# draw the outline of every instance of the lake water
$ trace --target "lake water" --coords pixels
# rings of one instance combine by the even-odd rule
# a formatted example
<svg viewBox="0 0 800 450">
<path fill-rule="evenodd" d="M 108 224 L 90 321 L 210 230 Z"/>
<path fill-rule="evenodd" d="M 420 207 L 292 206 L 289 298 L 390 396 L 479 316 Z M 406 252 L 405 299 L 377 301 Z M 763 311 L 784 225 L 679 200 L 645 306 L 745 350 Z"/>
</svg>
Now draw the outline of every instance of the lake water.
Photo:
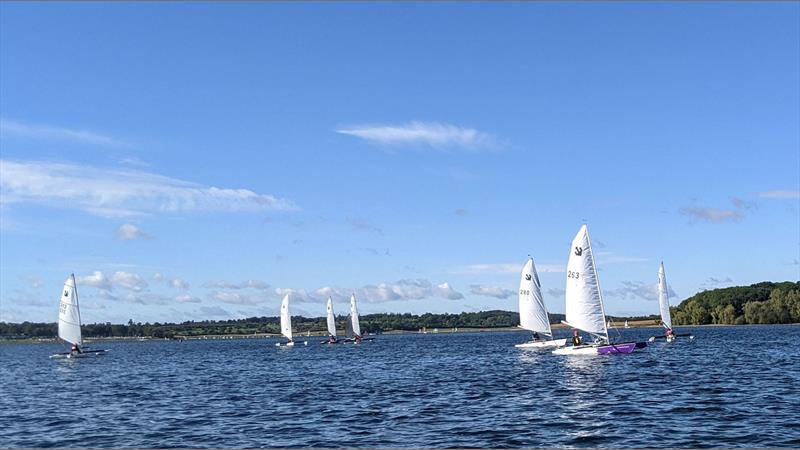
<svg viewBox="0 0 800 450">
<path fill-rule="evenodd" d="M 800 447 L 800 326 L 694 327 L 695 340 L 652 344 L 644 352 L 622 356 L 556 356 L 547 351 L 519 350 L 512 346 L 528 337 L 523 333 L 480 333 L 383 336 L 362 345 L 321 346 L 311 337 L 307 347 L 275 348 L 276 339 L 168 342 L 124 342 L 94 345 L 112 350 L 104 357 L 75 360 L 49 360 L 48 354 L 66 349 L 64 345 L 0 345 L 0 447 L 504 447 Z M 656 329 L 623 330 L 626 337 L 644 339 Z"/>
</svg>

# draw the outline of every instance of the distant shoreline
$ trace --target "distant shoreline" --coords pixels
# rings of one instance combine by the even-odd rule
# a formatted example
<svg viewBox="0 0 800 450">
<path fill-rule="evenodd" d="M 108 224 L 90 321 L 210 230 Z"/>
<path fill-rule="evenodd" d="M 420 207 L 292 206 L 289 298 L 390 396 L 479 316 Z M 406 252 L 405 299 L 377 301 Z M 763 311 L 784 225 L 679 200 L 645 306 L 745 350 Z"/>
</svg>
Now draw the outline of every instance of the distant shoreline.
<svg viewBox="0 0 800 450">
<path fill-rule="evenodd" d="M 99 342 L 147 342 L 213 340 L 233 340 L 282 338 L 282 335 L 267 333 L 257 333 L 253 334 L 228 334 L 189 336 L 177 336 L 173 338 L 143 337 L 94 337 L 85 339 L 86 343 Z M 433 330 L 424 332 L 400 330 L 392 330 L 377 334 L 370 334 L 367 336 L 394 335 L 427 335 L 450 334 L 512 332 L 529 333 L 531 331 L 516 327 L 478 328 L 465 328 L 459 327 L 456 331 L 445 329 L 437 331 Z M 50 338 L 23 338 L 19 339 L 5 338 L 0 338 L 0 344 L 49 344 L 61 342 L 55 337 Z M 726 324 L 680 325 L 674 328 L 738 327 L 751 326 L 800 326 L 799 322 L 789 324 L 742 324 L 738 325 Z M 301 334 L 295 335 L 295 339 L 300 341 L 304 338 L 327 338 L 327 332 L 313 332 L 309 334 Z M 661 325 L 640 323 L 652 321 L 638 321 L 638 323 L 629 323 L 629 329 L 642 328 L 662 328 Z M 561 330 L 569 328 L 562 324 L 552 324 L 553 330 Z M 623 326 L 611 328 L 625 329 Z"/>
</svg>

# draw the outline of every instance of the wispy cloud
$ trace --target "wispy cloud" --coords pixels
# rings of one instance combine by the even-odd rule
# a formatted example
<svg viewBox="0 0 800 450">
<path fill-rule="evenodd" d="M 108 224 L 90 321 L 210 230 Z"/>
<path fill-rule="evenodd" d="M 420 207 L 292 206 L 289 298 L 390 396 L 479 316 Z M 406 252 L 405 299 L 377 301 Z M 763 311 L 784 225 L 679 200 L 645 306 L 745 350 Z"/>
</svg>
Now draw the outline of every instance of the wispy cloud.
<svg viewBox="0 0 800 450">
<path fill-rule="evenodd" d="M 800 191 L 796 190 L 776 190 L 772 191 L 762 192 L 758 194 L 760 198 L 777 199 L 800 199 Z"/>
<path fill-rule="evenodd" d="M 239 283 L 235 283 L 224 281 L 216 281 L 206 283 L 202 286 L 206 288 L 217 289 L 250 289 L 265 290 L 269 288 L 269 284 L 259 280 L 254 280 L 250 279 Z"/>
<path fill-rule="evenodd" d="M 178 277 L 174 277 L 169 281 L 169 285 L 173 288 L 183 290 L 188 290 L 189 288 L 189 283 L 184 280 L 183 279 Z"/>
<path fill-rule="evenodd" d="M 116 238 L 120 240 L 136 240 L 147 239 L 152 238 L 136 226 L 128 223 L 120 226 L 116 233 Z"/>
<path fill-rule="evenodd" d="M 383 235 L 383 229 L 364 218 L 351 218 L 347 217 L 346 221 L 349 225 L 356 229 L 368 231 L 378 234 Z"/>
<path fill-rule="evenodd" d="M 648 258 L 632 256 L 620 255 L 613 252 L 607 251 L 594 252 L 596 257 L 599 264 L 612 264 L 623 263 L 640 262 L 644 262 L 649 260 Z"/>
<path fill-rule="evenodd" d="M 259 298 L 254 298 L 248 295 L 236 292 L 213 291 L 209 295 L 209 300 L 230 304 L 241 305 L 254 305 L 265 302 L 265 299 Z"/>
<path fill-rule="evenodd" d="M 650 301 L 654 301 L 658 300 L 658 288 L 657 283 L 646 283 L 638 281 L 623 281 L 620 286 L 614 289 L 610 289 L 606 290 L 607 295 L 612 298 L 625 299 L 640 299 Z M 672 287 L 668 285 L 668 297 L 675 298 L 676 294 L 672 289 Z"/>
<path fill-rule="evenodd" d="M 323 287 L 313 291 L 313 297 L 321 300 L 331 296 L 339 298 L 349 297 L 352 292 L 362 301 L 371 302 L 379 302 L 405 300 L 417 300 L 435 297 L 455 300 L 464 299 L 463 294 L 454 289 L 449 283 L 445 282 L 437 284 L 425 279 L 404 279 L 393 283 L 382 283 L 375 285 L 367 285 L 360 288 L 351 289 L 334 287 Z"/>
<path fill-rule="evenodd" d="M 113 274 L 107 277 L 102 271 L 94 271 L 91 275 L 83 276 L 77 276 L 76 279 L 79 285 L 84 285 L 107 291 L 111 291 L 116 287 L 122 288 L 137 292 L 145 290 L 148 285 L 144 278 L 134 273 L 122 271 L 117 271 Z"/>
<path fill-rule="evenodd" d="M 334 130 L 335 132 L 360 138 L 372 143 L 394 146 L 406 144 L 421 144 L 436 148 L 460 148 L 472 150 L 490 149 L 496 146 L 496 141 L 493 136 L 475 129 L 440 123 L 412 121 L 406 124 L 396 125 L 364 125 L 345 127 Z"/>
<path fill-rule="evenodd" d="M 104 217 L 126 217 L 161 212 L 200 211 L 243 211 L 288 210 L 296 208 L 291 201 L 266 194 L 259 194 L 246 189 L 234 189 L 211 187 L 137 170 L 103 169 L 83 165 L 45 162 L 32 162 L 0 160 L 0 205 L 28 202 L 55 207 L 76 209 Z"/>
<path fill-rule="evenodd" d="M 201 300 L 188 294 L 182 294 L 175 297 L 175 301 L 179 302 L 180 303 L 197 303 L 201 302 Z"/>
<path fill-rule="evenodd" d="M 744 217 L 742 213 L 736 210 L 699 207 L 685 207 L 678 210 L 682 214 L 688 216 L 694 221 L 698 220 L 713 223 L 720 223 L 730 221 L 736 221 L 740 220 Z"/>
<path fill-rule="evenodd" d="M 522 263 L 495 263 L 491 264 L 479 264 L 456 266 L 449 269 L 449 273 L 458 274 L 489 274 L 520 273 L 524 264 Z M 566 272 L 566 265 L 554 264 L 536 264 L 537 273 L 562 273 Z"/>
<path fill-rule="evenodd" d="M 494 297 L 500 299 L 505 299 L 513 296 L 516 292 L 511 290 L 500 287 L 494 286 L 470 285 L 470 292 L 475 295 Z"/>
<path fill-rule="evenodd" d="M 67 141 L 103 146 L 120 147 L 127 147 L 129 144 L 119 139 L 106 135 L 87 130 L 57 127 L 53 126 L 37 124 L 24 123 L 7 119 L 0 118 L 0 134 L 5 135 L 10 135 L 34 138 Z"/>
<path fill-rule="evenodd" d="M 453 211 L 453 214 L 459 217 L 464 217 L 468 215 L 469 213 L 469 211 L 467 209 L 463 208 L 458 208 Z"/>
</svg>

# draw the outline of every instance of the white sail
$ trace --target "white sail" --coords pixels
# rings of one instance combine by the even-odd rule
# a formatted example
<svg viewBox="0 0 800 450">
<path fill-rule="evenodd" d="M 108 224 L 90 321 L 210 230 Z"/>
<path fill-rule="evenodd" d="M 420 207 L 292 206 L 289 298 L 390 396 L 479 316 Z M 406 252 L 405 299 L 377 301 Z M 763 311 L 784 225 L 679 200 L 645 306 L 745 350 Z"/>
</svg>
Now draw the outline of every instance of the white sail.
<svg viewBox="0 0 800 450">
<path fill-rule="evenodd" d="M 350 301 L 351 315 L 351 319 L 352 329 L 355 336 L 361 336 L 361 333 L 359 321 L 359 316 L 356 302 L 355 295 L 353 294 Z"/>
<path fill-rule="evenodd" d="M 601 293 L 587 228 L 584 224 L 580 229 L 572 242 L 567 269 L 566 298 L 566 322 L 573 327 L 602 337 L 608 340 L 608 334 Z"/>
<path fill-rule="evenodd" d="M 280 316 L 281 324 L 281 332 L 287 339 L 292 340 L 292 334 L 291 317 L 289 307 L 289 294 L 286 294 L 283 298 L 281 306 Z"/>
<path fill-rule="evenodd" d="M 327 301 L 327 326 L 329 335 L 336 338 L 336 331 L 335 320 L 332 302 L 332 299 L 329 297 Z"/>
<path fill-rule="evenodd" d="M 81 321 L 74 273 L 65 282 L 63 292 L 60 301 L 58 332 L 59 337 L 65 341 L 78 346 L 82 345 Z"/>
<path fill-rule="evenodd" d="M 524 265 L 521 275 L 518 299 L 519 303 L 520 322 L 520 326 L 525 329 L 536 332 L 540 332 L 552 336 L 552 333 L 547 312 L 542 296 L 539 278 L 532 258 Z"/>
<path fill-rule="evenodd" d="M 661 317 L 664 325 L 671 330 L 672 326 L 667 286 L 663 262 L 662 262 L 659 269 L 658 276 L 658 287 L 660 311 Z"/>
</svg>

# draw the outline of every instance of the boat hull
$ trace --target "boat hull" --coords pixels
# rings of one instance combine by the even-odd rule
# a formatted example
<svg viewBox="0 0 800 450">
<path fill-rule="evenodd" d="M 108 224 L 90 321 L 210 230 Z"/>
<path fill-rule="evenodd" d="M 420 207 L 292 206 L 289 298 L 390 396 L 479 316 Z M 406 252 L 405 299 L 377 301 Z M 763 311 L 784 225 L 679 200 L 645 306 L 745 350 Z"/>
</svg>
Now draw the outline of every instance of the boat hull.
<svg viewBox="0 0 800 450">
<path fill-rule="evenodd" d="M 536 341 L 528 342 L 520 344 L 515 345 L 516 348 L 539 348 L 558 347 L 562 347 L 566 345 L 567 339 L 558 339 L 560 340 Z"/>
<path fill-rule="evenodd" d="M 70 359 L 87 358 L 101 356 L 108 352 L 108 348 L 103 350 L 95 350 L 85 351 L 81 353 L 76 354 L 68 353 L 60 353 L 51 355 L 49 359 Z"/>
<path fill-rule="evenodd" d="M 618 354 L 628 354 L 647 346 L 647 342 L 631 342 L 627 343 L 598 345 L 585 345 L 560 348 L 553 351 L 552 353 L 558 355 L 595 355 Z"/>
</svg>

